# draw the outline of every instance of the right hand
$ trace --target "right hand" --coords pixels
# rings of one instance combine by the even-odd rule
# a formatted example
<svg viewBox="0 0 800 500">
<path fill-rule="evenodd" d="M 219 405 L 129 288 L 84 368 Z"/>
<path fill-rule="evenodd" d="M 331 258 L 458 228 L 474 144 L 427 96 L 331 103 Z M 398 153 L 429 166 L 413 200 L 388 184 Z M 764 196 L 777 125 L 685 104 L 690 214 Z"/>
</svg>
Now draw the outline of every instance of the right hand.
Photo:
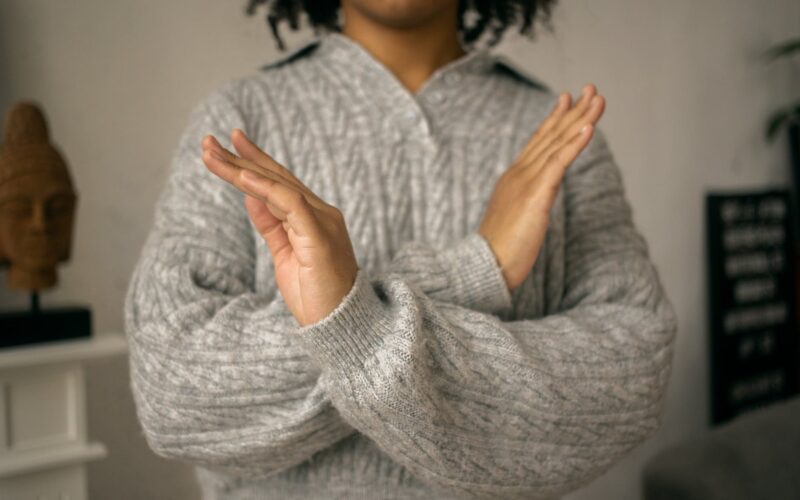
<svg viewBox="0 0 800 500">
<path fill-rule="evenodd" d="M 549 220 L 549 214 L 566 170 L 588 144 L 594 132 L 594 126 L 603 114 L 606 100 L 598 94 L 594 85 L 589 84 L 584 87 L 582 97 L 573 105 L 571 95 L 565 92 L 560 95 L 558 102 L 550 114 L 542 123 L 508 169 L 499 178 L 478 231 L 487 240 L 495 255 L 509 289 L 512 290 L 521 284 L 530 272 L 537 258 L 544 240 Z"/>
<path fill-rule="evenodd" d="M 244 193 L 246 209 L 255 228 L 262 236 L 271 254 L 277 286 L 288 308 L 302 327 L 319 321 L 328 316 L 352 289 L 358 270 L 358 265 L 343 215 L 337 208 L 323 201 L 288 170 L 277 162 L 250 140 L 242 130 L 236 128 L 231 135 L 231 142 L 239 152 L 245 151 L 249 159 L 238 156 L 225 148 L 212 136 L 205 137 L 202 143 L 203 151 L 202 158 L 209 170 Z"/>
</svg>

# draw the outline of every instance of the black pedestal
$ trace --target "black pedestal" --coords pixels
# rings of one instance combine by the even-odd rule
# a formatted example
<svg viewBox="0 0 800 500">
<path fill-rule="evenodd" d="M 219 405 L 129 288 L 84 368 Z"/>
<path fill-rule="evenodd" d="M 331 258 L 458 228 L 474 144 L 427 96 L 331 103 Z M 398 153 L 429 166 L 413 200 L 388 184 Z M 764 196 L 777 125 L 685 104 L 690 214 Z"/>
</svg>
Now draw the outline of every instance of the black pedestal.
<svg viewBox="0 0 800 500">
<path fill-rule="evenodd" d="M 27 310 L 23 311 L 0 312 L 0 348 L 68 339 L 89 337 L 91 333 L 91 311 L 84 307 L 62 307 L 64 308 L 41 309 L 35 312 Z"/>
</svg>

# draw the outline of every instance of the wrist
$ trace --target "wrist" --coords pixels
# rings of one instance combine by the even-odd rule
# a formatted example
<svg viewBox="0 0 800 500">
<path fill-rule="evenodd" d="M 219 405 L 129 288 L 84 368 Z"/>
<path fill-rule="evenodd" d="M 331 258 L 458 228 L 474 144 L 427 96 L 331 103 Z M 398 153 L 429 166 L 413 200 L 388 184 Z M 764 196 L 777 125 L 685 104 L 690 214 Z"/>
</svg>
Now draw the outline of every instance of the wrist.
<svg viewBox="0 0 800 500">
<path fill-rule="evenodd" d="M 336 310 L 350 293 L 352 290 L 359 270 L 357 266 L 355 270 L 348 277 L 342 278 L 337 276 L 333 285 L 325 288 L 331 291 L 326 295 L 325 303 L 315 308 L 302 319 L 298 319 L 298 322 L 301 327 L 306 327 L 319 322 L 331 315 L 334 310 Z"/>
</svg>

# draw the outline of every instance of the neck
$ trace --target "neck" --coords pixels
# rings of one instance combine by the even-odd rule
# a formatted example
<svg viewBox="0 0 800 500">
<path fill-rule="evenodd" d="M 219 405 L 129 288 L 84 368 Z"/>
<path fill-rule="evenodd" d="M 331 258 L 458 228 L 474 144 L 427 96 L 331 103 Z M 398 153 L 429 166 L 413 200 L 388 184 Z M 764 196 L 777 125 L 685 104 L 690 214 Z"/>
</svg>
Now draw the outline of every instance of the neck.
<svg viewBox="0 0 800 500">
<path fill-rule="evenodd" d="M 341 2 L 345 20 L 342 33 L 360 44 L 375 58 L 388 68 L 409 91 L 416 93 L 433 73 L 440 67 L 466 54 L 458 40 L 456 18 L 457 10 L 447 9 L 426 22 L 413 26 L 394 27 L 379 23 L 360 12 L 348 2 Z M 453 2 L 453 9 L 457 8 L 457 2 Z"/>
<path fill-rule="evenodd" d="M 56 268 L 27 268 L 12 264 L 9 269 L 7 278 L 9 288 L 26 291 L 37 291 L 53 287 L 57 282 Z"/>
</svg>

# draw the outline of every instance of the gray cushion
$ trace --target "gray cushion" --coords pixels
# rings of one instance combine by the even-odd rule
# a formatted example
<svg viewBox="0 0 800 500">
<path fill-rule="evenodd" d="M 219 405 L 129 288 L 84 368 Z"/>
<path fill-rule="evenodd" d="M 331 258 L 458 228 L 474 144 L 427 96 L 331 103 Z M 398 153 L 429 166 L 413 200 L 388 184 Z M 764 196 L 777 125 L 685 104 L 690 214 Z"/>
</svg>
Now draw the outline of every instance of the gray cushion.
<svg viewBox="0 0 800 500">
<path fill-rule="evenodd" d="M 664 450 L 649 461 L 644 470 L 644 487 L 646 500 L 701 500 L 748 500 L 752 499 L 787 500 L 800 500 L 800 396 L 746 414 L 695 439 Z"/>
</svg>

